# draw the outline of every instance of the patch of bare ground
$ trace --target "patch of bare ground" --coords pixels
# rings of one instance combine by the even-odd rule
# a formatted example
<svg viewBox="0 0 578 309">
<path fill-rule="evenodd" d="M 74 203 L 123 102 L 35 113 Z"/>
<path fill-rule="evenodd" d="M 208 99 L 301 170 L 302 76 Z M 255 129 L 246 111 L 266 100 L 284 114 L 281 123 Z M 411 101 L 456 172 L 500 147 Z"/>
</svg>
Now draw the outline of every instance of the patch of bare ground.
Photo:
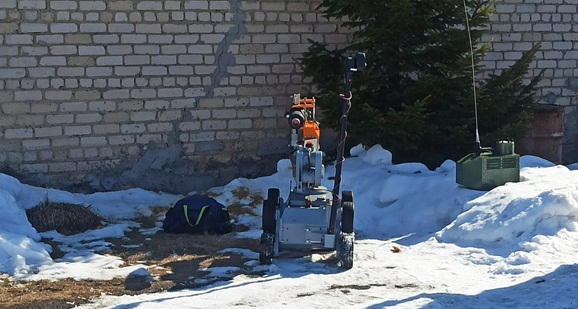
<svg viewBox="0 0 578 309">
<path fill-rule="evenodd" d="M 170 206 L 153 208 L 151 216 L 136 218 L 135 221 L 141 226 L 126 232 L 124 238 L 105 239 L 112 244 L 107 254 L 121 257 L 127 266 L 140 264 L 145 266 L 150 276 L 140 274 L 130 275 L 126 278 L 117 278 L 110 280 L 78 280 L 68 279 L 53 281 L 44 280 L 38 281 L 19 281 L 7 276 L 0 277 L 0 307 L 8 309 L 24 308 L 37 309 L 67 309 L 89 301 L 93 298 L 103 295 L 131 295 L 200 287 L 226 278 L 210 277 L 210 272 L 202 270 L 210 267 L 227 266 L 239 267 L 238 273 L 254 275 L 249 267 L 245 266 L 246 257 L 232 252 L 220 252 L 227 248 L 244 248 L 257 252 L 259 248 L 258 240 L 236 237 L 237 233 L 249 229 L 241 225 L 235 225 L 232 233 L 221 235 L 208 235 L 170 234 L 160 230 L 151 236 L 141 231 L 159 227 L 162 218 Z M 253 202 L 249 205 L 235 204 L 227 206 L 233 220 L 240 215 L 256 215 L 255 208 L 262 200 L 261 196 L 249 196 L 249 191 L 241 189 L 233 193 L 239 199 L 252 198 Z M 42 240 L 53 247 L 52 259 L 62 257 L 62 253 L 58 249 L 59 244 L 49 239 Z M 70 210 L 76 206 L 59 204 L 58 208 Z M 83 209 L 75 213 L 84 213 Z"/>
</svg>

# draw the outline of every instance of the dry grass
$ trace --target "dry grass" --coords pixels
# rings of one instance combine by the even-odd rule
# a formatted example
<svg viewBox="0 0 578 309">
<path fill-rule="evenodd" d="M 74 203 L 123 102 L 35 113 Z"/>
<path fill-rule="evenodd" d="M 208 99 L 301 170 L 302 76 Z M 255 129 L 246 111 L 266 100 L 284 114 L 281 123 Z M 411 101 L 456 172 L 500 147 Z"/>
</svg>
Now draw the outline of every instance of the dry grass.
<svg viewBox="0 0 578 309">
<path fill-rule="evenodd" d="M 92 298 L 103 295 L 114 295 L 151 293 L 186 288 L 199 287 L 225 278 L 208 277 L 208 273 L 201 269 L 218 266 L 235 266 L 239 268 L 239 273 L 258 275 L 243 264 L 249 259 L 234 253 L 225 253 L 219 252 L 226 248 L 245 248 L 258 252 L 258 240 L 235 237 L 237 232 L 248 230 L 245 226 L 235 225 L 232 233 L 221 235 L 203 235 L 171 234 L 160 231 L 153 235 L 143 235 L 137 228 L 126 233 L 124 238 L 105 239 L 112 244 L 109 254 L 121 257 L 125 262 L 126 266 L 138 264 L 145 265 L 153 278 L 152 282 L 138 276 L 132 276 L 110 280 L 82 280 L 78 281 L 70 279 L 54 281 L 40 281 L 28 282 L 16 281 L 6 276 L 0 277 L 0 307 L 9 309 L 20 308 L 42 309 L 49 308 L 70 308 L 88 301 Z M 99 218 L 99 226 L 102 219 L 93 213 L 86 213 L 84 206 L 61 204 L 46 204 L 36 213 L 32 212 L 29 216 L 38 216 L 43 218 L 32 224 L 46 224 L 49 220 L 47 214 L 57 209 L 61 212 L 59 219 L 65 221 L 69 213 L 92 218 Z M 235 196 L 241 198 L 252 198 L 254 202 L 250 205 L 228 205 L 231 217 L 235 218 L 242 214 L 255 215 L 254 207 L 263 201 L 261 196 L 251 196 L 247 189 L 240 189 L 235 192 Z M 142 229 L 149 229 L 159 225 L 160 220 L 169 207 L 153 208 L 153 215 L 135 219 Z M 73 233 L 72 229 L 63 228 L 57 219 L 48 227 L 36 228 L 46 230 L 55 229 L 62 233 Z M 62 256 L 58 249 L 59 244 L 49 239 L 43 239 L 53 247 L 52 257 L 56 259 Z M 195 279 L 206 279 L 202 285 Z M 75 227 L 74 231 L 82 229 Z"/>
<path fill-rule="evenodd" d="M 39 232 L 44 232 L 54 230 L 65 235 L 71 235 L 102 227 L 103 218 L 94 213 L 87 207 L 80 205 L 75 205 L 63 203 L 44 203 L 36 207 L 25 211 L 32 226 Z"/>
</svg>

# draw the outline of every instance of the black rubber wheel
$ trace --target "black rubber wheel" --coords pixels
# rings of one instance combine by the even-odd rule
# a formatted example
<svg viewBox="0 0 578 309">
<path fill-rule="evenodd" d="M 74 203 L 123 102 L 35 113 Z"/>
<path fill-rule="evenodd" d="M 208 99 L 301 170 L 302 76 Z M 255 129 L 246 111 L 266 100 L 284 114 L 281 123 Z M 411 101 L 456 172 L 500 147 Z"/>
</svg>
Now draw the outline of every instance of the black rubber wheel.
<svg viewBox="0 0 578 309">
<path fill-rule="evenodd" d="M 353 267 L 354 251 L 354 234 L 347 234 L 342 232 L 339 236 L 339 245 L 337 253 L 339 261 L 339 266 L 345 269 L 350 269 Z"/>
<path fill-rule="evenodd" d="M 259 263 L 262 265 L 267 265 L 271 264 L 273 259 L 274 253 L 274 248 L 275 234 L 263 232 L 261 236 L 260 243 Z"/>
<path fill-rule="evenodd" d="M 265 199 L 263 203 L 262 222 L 262 226 L 263 232 L 275 234 L 276 232 L 276 210 L 279 205 L 279 188 L 269 188 L 268 192 L 268 196 L 266 200 Z"/>
<path fill-rule="evenodd" d="M 353 192 L 351 191 L 343 191 L 342 194 L 342 201 L 345 202 L 352 202 L 353 204 Z"/>
<path fill-rule="evenodd" d="M 341 230 L 343 233 L 347 233 L 349 234 L 354 232 L 354 206 L 353 202 L 345 201 L 343 201 L 342 204 L 341 225 Z"/>
</svg>

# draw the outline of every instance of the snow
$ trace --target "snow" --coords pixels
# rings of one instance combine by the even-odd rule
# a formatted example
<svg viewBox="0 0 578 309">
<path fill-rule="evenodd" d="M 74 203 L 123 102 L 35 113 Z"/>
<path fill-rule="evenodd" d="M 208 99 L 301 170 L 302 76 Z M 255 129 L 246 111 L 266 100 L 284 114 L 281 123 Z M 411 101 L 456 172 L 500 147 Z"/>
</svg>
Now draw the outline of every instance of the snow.
<svg viewBox="0 0 578 309">
<path fill-rule="evenodd" d="M 392 153 L 377 145 L 368 149 L 361 146 L 354 147 L 344 164 L 341 190 L 353 190 L 355 198 L 355 226 L 356 236 L 353 269 L 345 270 L 321 261 L 327 257 L 321 253 L 275 259 L 273 265 L 258 265 L 258 252 L 240 248 L 229 248 L 225 251 L 236 252 L 250 259 L 245 265 L 265 274 L 259 277 L 235 274 L 237 269 L 230 267 L 213 267 L 205 270 L 216 276 L 230 278 L 201 288 L 142 295 L 102 296 L 78 308 L 204 308 L 233 306 L 237 308 L 317 308 L 322 307 L 349 308 L 577 308 L 575 295 L 578 290 L 578 267 L 575 262 L 578 245 L 578 164 L 562 166 L 534 156 L 522 156 L 521 161 L 520 182 L 506 184 L 489 191 L 470 190 L 455 183 L 455 162 L 448 160 L 432 172 L 420 163 L 392 164 Z M 29 186 L 7 175 L 0 173 L 0 273 L 21 280 L 72 278 L 77 279 L 104 279 L 138 273 L 147 273 L 145 264 L 123 267 L 121 258 L 98 253 L 109 245 L 104 238 L 121 237 L 131 226 L 131 218 L 151 214 L 151 207 L 169 205 L 182 197 L 136 189 L 86 195 Z M 45 201 L 60 202 L 88 205 L 111 223 L 103 229 L 67 236 L 54 232 L 38 233 L 27 220 L 25 210 Z M 249 197 L 239 201 L 232 192 L 242 187 L 261 194 L 271 187 L 279 188 L 283 197 L 288 195 L 292 177 L 290 160 L 280 160 L 277 174 L 254 179 L 239 178 L 222 187 L 211 189 L 221 203 L 228 205 L 235 203 L 248 204 L 252 201 Z M 245 215 L 238 221 L 252 228 L 247 232 L 239 233 L 238 237 L 259 238 L 261 217 Z M 40 241 L 41 237 L 54 238 L 63 244 L 64 257 L 54 260 L 49 257 L 50 247 Z M 334 166 L 327 166 L 326 175 L 334 175 Z M 143 231 L 153 238 L 158 229 Z M 324 180 L 326 188 L 334 186 L 331 180 Z"/>
</svg>

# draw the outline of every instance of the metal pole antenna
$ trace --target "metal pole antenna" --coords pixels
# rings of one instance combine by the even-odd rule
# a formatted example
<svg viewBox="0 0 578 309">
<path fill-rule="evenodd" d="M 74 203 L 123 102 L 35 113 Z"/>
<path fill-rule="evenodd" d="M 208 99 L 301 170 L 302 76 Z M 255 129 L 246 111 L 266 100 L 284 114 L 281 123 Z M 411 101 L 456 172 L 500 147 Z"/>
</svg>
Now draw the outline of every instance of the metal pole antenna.
<svg viewBox="0 0 578 309">
<path fill-rule="evenodd" d="M 345 94 L 341 95 L 342 103 L 342 115 L 340 120 L 341 124 L 339 140 L 337 147 L 336 172 L 334 180 L 334 187 L 332 191 L 333 199 L 330 221 L 328 229 L 328 234 L 334 234 L 335 230 L 337 209 L 341 207 L 341 202 L 339 194 L 340 192 L 342 165 L 345 160 L 344 158 L 345 144 L 347 136 L 347 119 L 351 106 L 351 81 L 352 73 L 363 70 L 365 66 L 365 54 L 359 53 L 354 57 L 348 57 L 346 62 L 345 85 Z"/>
<path fill-rule="evenodd" d="M 477 99 L 476 91 L 475 74 L 475 66 L 473 49 L 473 45 L 472 41 L 468 15 L 467 10 L 466 0 L 463 0 L 464 9 L 466 25 L 466 29 L 468 34 L 470 51 L 471 65 L 472 76 L 473 96 L 474 103 L 475 121 L 475 151 L 477 155 L 481 155 L 481 146 L 478 128 L 478 122 Z"/>
</svg>

